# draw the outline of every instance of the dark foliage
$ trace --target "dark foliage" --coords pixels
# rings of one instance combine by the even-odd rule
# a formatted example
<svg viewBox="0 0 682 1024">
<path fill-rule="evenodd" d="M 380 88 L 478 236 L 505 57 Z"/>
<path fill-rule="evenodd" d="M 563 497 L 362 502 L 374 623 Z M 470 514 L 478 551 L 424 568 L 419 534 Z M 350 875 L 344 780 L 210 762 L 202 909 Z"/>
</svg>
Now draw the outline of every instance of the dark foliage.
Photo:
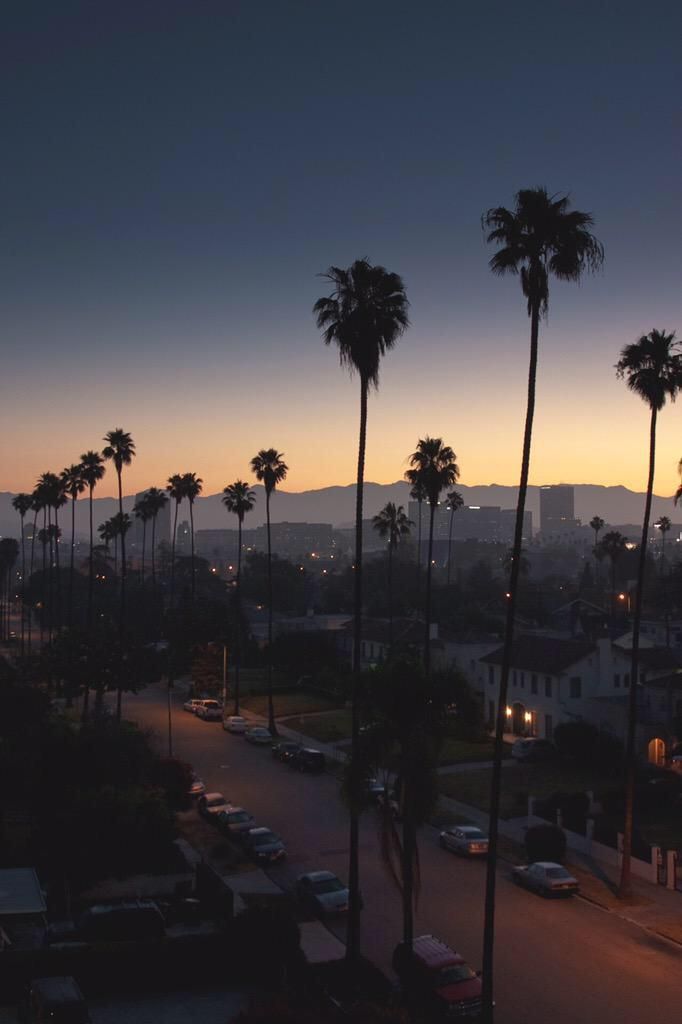
<svg viewBox="0 0 682 1024">
<path fill-rule="evenodd" d="M 525 842 L 526 853 L 529 863 L 540 861 L 551 861 L 559 863 L 563 863 L 566 851 L 566 836 L 562 829 L 555 825 L 548 824 L 533 826 L 526 831 Z"/>
</svg>

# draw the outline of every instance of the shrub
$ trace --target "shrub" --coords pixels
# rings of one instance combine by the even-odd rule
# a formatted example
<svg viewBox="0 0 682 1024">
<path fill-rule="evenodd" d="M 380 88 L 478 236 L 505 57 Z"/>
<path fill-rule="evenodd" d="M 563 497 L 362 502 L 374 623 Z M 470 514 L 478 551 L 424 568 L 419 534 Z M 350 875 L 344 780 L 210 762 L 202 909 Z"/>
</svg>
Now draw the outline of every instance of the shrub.
<svg viewBox="0 0 682 1024">
<path fill-rule="evenodd" d="M 525 836 L 525 843 L 527 858 L 530 863 L 537 861 L 550 861 L 562 863 L 565 857 L 566 849 L 566 836 L 562 829 L 555 825 L 549 824 L 534 826 L 528 829 Z"/>
</svg>

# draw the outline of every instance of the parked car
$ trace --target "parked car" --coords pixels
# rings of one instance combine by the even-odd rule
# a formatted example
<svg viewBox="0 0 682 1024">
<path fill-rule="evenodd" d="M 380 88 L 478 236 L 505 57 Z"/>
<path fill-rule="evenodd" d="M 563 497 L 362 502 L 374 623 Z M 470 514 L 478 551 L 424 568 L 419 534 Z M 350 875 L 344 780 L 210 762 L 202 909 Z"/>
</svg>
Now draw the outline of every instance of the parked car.
<svg viewBox="0 0 682 1024">
<path fill-rule="evenodd" d="M 272 744 L 272 735 L 267 728 L 259 726 L 255 726 L 246 730 L 244 734 L 246 740 L 251 743 L 258 745 Z"/>
<path fill-rule="evenodd" d="M 282 741 L 272 745 L 272 755 L 278 760 L 282 762 L 286 762 L 302 748 L 300 744 L 293 741 Z"/>
<path fill-rule="evenodd" d="M 296 769 L 301 772 L 319 773 L 324 771 L 326 766 L 326 760 L 323 753 L 312 748 L 301 747 L 300 749 L 294 752 L 288 760 L 289 764 Z"/>
<path fill-rule="evenodd" d="M 223 728 L 224 730 L 234 734 L 244 734 L 247 728 L 247 723 L 246 719 L 240 716 L 233 715 L 223 719 Z"/>
<path fill-rule="evenodd" d="M 513 868 L 512 877 L 516 884 L 546 897 L 570 897 L 579 891 L 578 881 L 560 864 L 547 861 L 533 863 L 527 866 L 518 866 Z"/>
<path fill-rule="evenodd" d="M 196 716 L 201 719 L 207 721 L 222 721 L 223 713 L 222 705 L 219 701 L 211 699 L 207 699 L 200 702 L 196 710 Z"/>
<path fill-rule="evenodd" d="M 27 987 L 25 994 L 19 1005 L 19 1018 L 27 1024 L 90 1024 L 91 1020 L 85 1000 L 74 978 L 70 976 L 57 976 L 33 979 Z"/>
<path fill-rule="evenodd" d="M 195 714 L 199 705 L 202 703 L 202 699 L 198 698 L 190 698 L 184 702 L 183 707 L 184 710 Z"/>
<path fill-rule="evenodd" d="M 200 815 L 207 820 L 215 823 L 217 816 L 223 811 L 227 810 L 231 805 L 224 795 L 218 792 L 213 792 L 202 795 L 197 801 L 197 807 Z"/>
<path fill-rule="evenodd" d="M 202 796 L 207 791 L 204 782 L 197 776 L 193 774 L 188 796 L 195 798 Z"/>
<path fill-rule="evenodd" d="M 477 827 L 472 825 L 458 825 L 446 828 L 440 834 L 440 844 L 442 848 L 463 855 L 481 857 L 487 855 L 489 842 L 487 835 Z"/>
<path fill-rule="evenodd" d="M 518 761 L 527 762 L 547 761 L 557 757 L 558 752 L 556 747 L 551 741 L 535 737 L 527 737 L 516 739 L 512 745 L 511 756 Z"/>
<path fill-rule="evenodd" d="M 432 935 L 424 935 L 413 939 L 412 949 L 401 942 L 394 952 L 393 967 L 403 984 L 409 985 L 428 1017 L 437 1020 L 480 1016 L 482 987 L 480 973 L 474 971 L 460 955 Z"/>
<path fill-rule="evenodd" d="M 240 807 L 229 806 L 226 810 L 220 811 L 216 816 L 216 823 L 219 830 L 229 836 L 240 838 L 247 832 L 256 827 L 256 821 L 246 810 Z"/>
<path fill-rule="evenodd" d="M 77 937 L 83 941 L 130 941 L 142 939 L 161 939 L 165 931 L 165 920 L 157 903 L 152 900 L 145 899 L 116 904 L 104 904 L 92 906 L 81 915 L 77 928 Z"/>
<path fill-rule="evenodd" d="M 309 909 L 320 915 L 338 914 L 347 912 L 349 901 L 349 892 L 347 887 L 332 873 L 328 871 L 316 871 L 299 876 L 296 885 L 297 898 Z"/>
<path fill-rule="evenodd" d="M 248 830 L 244 836 L 244 843 L 246 851 L 258 862 L 278 862 L 286 857 L 286 850 L 280 837 L 271 830 L 265 827 L 259 827 Z"/>
</svg>

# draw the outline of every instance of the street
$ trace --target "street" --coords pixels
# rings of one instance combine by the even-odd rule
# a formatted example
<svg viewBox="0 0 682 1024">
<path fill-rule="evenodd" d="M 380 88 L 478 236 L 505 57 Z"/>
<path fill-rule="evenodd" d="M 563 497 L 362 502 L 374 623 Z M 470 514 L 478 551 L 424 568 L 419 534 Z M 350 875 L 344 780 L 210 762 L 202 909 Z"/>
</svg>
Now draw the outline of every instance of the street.
<svg viewBox="0 0 682 1024">
<path fill-rule="evenodd" d="M 583 1021 L 640 1024 L 656 1016 L 664 1021 L 677 1019 L 682 994 L 682 950 L 580 899 L 550 902 L 514 887 L 508 866 L 501 864 L 497 885 L 496 998 L 499 1020 L 508 1024 L 573 1024 Z M 347 814 L 339 797 L 337 781 L 331 776 L 301 775 L 273 760 L 269 748 L 252 747 L 241 736 L 226 734 L 219 723 L 205 722 L 182 710 L 183 687 L 173 693 L 173 755 L 191 763 L 209 788 L 250 810 L 259 824 L 271 827 L 281 835 L 287 847 L 288 861 L 269 870 L 272 879 L 287 889 L 304 870 L 328 869 L 347 879 Z M 416 914 L 416 934 L 432 932 L 464 955 L 475 969 L 481 966 L 484 864 L 454 856 L 439 848 L 436 829 L 425 827 L 420 832 L 421 892 Z M 380 861 L 374 812 L 363 815 L 361 841 L 361 885 L 363 896 L 362 951 L 385 970 L 390 970 L 390 958 L 401 933 L 400 897 Z M 167 745 L 166 695 L 160 688 L 151 688 L 137 696 L 125 694 L 123 715 L 153 730 L 162 749 Z M 346 925 L 340 921 L 331 929 L 343 939 Z"/>
</svg>

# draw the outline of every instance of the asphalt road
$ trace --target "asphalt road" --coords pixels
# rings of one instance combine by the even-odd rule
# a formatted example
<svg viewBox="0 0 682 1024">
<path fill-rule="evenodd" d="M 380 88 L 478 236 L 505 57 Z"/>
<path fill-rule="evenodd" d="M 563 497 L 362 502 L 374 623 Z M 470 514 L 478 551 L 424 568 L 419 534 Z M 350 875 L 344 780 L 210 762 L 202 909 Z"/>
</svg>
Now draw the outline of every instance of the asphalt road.
<svg viewBox="0 0 682 1024">
<path fill-rule="evenodd" d="M 503 864 L 498 877 L 495 994 L 499 1021 L 508 1024 L 576 1024 L 581 1021 L 644 1024 L 655 1018 L 664 1022 L 678 1019 L 682 1002 L 682 950 L 581 900 L 548 901 L 516 888 Z M 301 775 L 273 760 L 268 748 L 255 747 L 224 731 L 219 723 L 204 722 L 183 711 L 180 688 L 173 694 L 174 755 L 191 762 L 210 790 L 218 790 L 235 803 L 245 806 L 260 823 L 277 831 L 287 844 L 288 861 L 268 871 L 273 879 L 286 888 L 304 870 L 327 869 L 347 878 L 348 821 L 333 776 Z M 421 892 L 416 915 L 416 933 L 435 933 L 479 968 L 481 955 L 484 866 L 441 850 L 435 829 L 427 827 L 420 832 Z M 400 898 L 378 856 L 376 819 L 370 811 L 363 818 L 361 841 L 361 886 L 363 894 L 362 951 L 386 970 L 401 932 Z M 137 696 L 125 696 L 124 715 L 154 730 L 162 747 L 167 743 L 166 694 L 152 688 Z M 343 923 L 331 927 L 343 939 Z"/>
</svg>

